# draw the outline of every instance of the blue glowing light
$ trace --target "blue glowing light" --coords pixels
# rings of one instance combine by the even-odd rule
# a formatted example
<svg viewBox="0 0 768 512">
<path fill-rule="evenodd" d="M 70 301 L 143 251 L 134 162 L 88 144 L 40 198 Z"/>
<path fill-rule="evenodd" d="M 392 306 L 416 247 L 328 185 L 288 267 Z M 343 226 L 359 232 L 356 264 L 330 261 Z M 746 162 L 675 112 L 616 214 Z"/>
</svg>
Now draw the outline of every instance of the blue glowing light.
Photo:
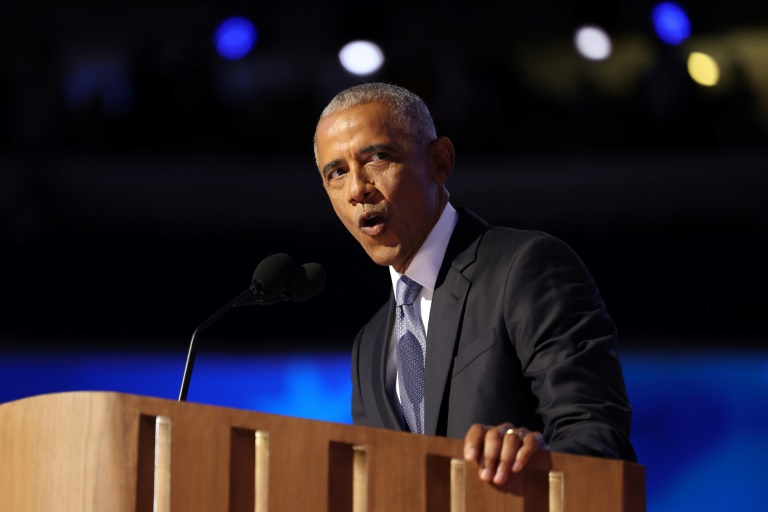
<svg viewBox="0 0 768 512">
<path fill-rule="evenodd" d="M 688 17 L 683 8 L 672 2 L 664 2 L 655 6 L 652 12 L 654 26 L 658 36 L 664 42 L 671 45 L 675 45 L 679 44 L 689 37 L 691 32 L 691 25 Z"/>
<path fill-rule="evenodd" d="M 215 35 L 215 42 L 218 53 L 223 57 L 230 60 L 236 60 L 241 58 L 248 54 L 256 43 L 258 33 L 252 22 L 245 18 L 241 17 L 233 17 L 225 20 L 219 25 Z"/>
</svg>

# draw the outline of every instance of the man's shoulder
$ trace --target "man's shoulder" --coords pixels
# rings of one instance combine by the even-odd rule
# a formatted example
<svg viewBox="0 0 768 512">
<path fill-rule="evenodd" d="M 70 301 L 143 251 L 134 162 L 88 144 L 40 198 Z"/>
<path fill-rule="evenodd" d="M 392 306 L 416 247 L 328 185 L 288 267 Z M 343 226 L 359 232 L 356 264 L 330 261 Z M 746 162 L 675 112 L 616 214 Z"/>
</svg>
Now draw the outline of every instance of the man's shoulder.
<svg viewBox="0 0 768 512">
<path fill-rule="evenodd" d="M 457 230 L 472 230 L 482 234 L 490 234 L 492 239 L 497 239 L 507 241 L 522 241 L 529 240 L 541 237 L 551 237 L 553 236 L 543 231 L 538 230 L 496 225 L 489 223 L 469 209 L 461 206 L 457 211 L 459 215 Z"/>
<path fill-rule="evenodd" d="M 560 239 L 548 233 L 543 231 L 496 226 L 490 226 L 484 235 L 479 246 L 478 253 L 481 254 L 488 251 L 497 253 L 501 251 L 508 253 L 517 253 L 522 251 L 547 252 L 558 248 L 572 253 L 570 246 Z"/>
<path fill-rule="evenodd" d="M 532 270 L 561 265 L 583 267 L 583 263 L 574 250 L 562 240 L 544 231 L 492 225 L 487 223 L 468 210 L 464 210 L 464 225 L 450 260 L 453 267 L 468 277 L 475 278 L 479 275 L 505 275 L 511 267 L 526 271 L 531 270 L 531 275 L 535 274 Z"/>
<path fill-rule="evenodd" d="M 543 231 L 510 227 L 502 226 L 490 225 L 487 231 L 487 240 L 502 243 L 525 243 L 536 240 L 541 239 L 555 238 L 554 236 Z"/>
<path fill-rule="evenodd" d="M 460 218 L 460 223 L 456 231 L 475 231 L 475 239 L 479 249 L 491 249 L 496 250 L 503 249 L 515 251 L 530 244 L 542 243 L 565 244 L 561 240 L 550 234 L 540 230 L 527 229 L 489 224 L 469 209 L 459 208 Z"/>
</svg>

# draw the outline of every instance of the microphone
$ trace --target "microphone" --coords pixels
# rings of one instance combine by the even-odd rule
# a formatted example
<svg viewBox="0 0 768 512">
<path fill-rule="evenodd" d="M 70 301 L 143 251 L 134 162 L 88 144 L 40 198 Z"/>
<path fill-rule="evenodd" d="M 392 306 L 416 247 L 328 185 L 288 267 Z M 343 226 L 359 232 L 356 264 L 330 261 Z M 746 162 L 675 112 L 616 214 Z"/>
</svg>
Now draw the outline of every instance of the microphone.
<svg viewBox="0 0 768 512">
<path fill-rule="evenodd" d="M 320 264 L 314 263 L 306 263 L 297 269 L 288 284 L 287 293 L 289 300 L 296 301 L 303 301 L 311 298 L 318 294 L 325 284 L 326 278 L 325 270 Z"/>
<path fill-rule="evenodd" d="M 293 258 L 285 253 L 277 253 L 266 258 L 260 262 L 253 274 L 251 286 L 217 311 L 197 327 L 193 333 L 190 344 L 180 391 L 178 401 L 186 401 L 196 354 L 197 339 L 201 332 L 234 307 L 243 305 L 256 304 L 266 305 L 281 302 L 306 300 L 316 295 L 321 290 L 325 283 L 326 277 L 323 267 L 316 263 L 308 263 L 296 268 Z"/>
<path fill-rule="evenodd" d="M 278 253 L 267 258 L 260 263 L 254 272 L 249 294 L 244 292 L 243 296 L 233 306 L 256 304 L 266 305 L 281 302 L 306 300 L 316 295 L 323 287 L 327 276 L 322 266 L 316 263 L 308 263 L 296 268 L 293 260 L 288 254 Z"/>
</svg>

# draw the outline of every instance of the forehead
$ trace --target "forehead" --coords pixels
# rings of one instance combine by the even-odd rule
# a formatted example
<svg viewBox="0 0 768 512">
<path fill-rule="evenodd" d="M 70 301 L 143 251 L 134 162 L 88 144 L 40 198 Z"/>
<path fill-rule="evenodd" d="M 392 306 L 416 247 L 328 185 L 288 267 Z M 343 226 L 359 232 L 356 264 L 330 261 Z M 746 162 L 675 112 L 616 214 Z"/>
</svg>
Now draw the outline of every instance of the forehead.
<svg viewBox="0 0 768 512">
<path fill-rule="evenodd" d="M 359 105 L 323 118 L 318 124 L 316 141 L 319 155 L 323 155 L 326 151 L 332 151 L 342 149 L 338 146 L 346 146 L 365 145 L 372 143 L 374 139 L 387 139 L 391 141 L 404 138 L 402 131 L 396 128 L 392 120 L 388 107 L 381 103 L 369 103 L 367 104 Z"/>
</svg>

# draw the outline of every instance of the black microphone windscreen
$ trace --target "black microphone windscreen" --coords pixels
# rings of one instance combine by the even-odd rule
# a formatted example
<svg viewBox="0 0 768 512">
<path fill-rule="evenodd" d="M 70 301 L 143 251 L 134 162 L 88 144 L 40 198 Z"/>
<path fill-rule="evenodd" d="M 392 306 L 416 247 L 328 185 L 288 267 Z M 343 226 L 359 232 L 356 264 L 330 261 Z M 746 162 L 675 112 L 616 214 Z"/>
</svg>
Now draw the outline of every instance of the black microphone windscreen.
<svg viewBox="0 0 768 512">
<path fill-rule="evenodd" d="M 280 294 L 294 274 L 295 268 L 295 264 L 293 258 L 287 254 L 283 253 L 279 253 L 269 256 L 260 262 L 253 274 L 252 283 L 260 292 Z"/>
<path fill-rule="evenodd" d="M 325 271 L 321 265 L 316 263 L 306 263 L 297 269 L 293 277 L 289 283 L 288 288 L 292 294 L 293 301 L 302 301 L 314 297 L 323 287 L 326 280 L 326 275 Z"/>
</svg>

